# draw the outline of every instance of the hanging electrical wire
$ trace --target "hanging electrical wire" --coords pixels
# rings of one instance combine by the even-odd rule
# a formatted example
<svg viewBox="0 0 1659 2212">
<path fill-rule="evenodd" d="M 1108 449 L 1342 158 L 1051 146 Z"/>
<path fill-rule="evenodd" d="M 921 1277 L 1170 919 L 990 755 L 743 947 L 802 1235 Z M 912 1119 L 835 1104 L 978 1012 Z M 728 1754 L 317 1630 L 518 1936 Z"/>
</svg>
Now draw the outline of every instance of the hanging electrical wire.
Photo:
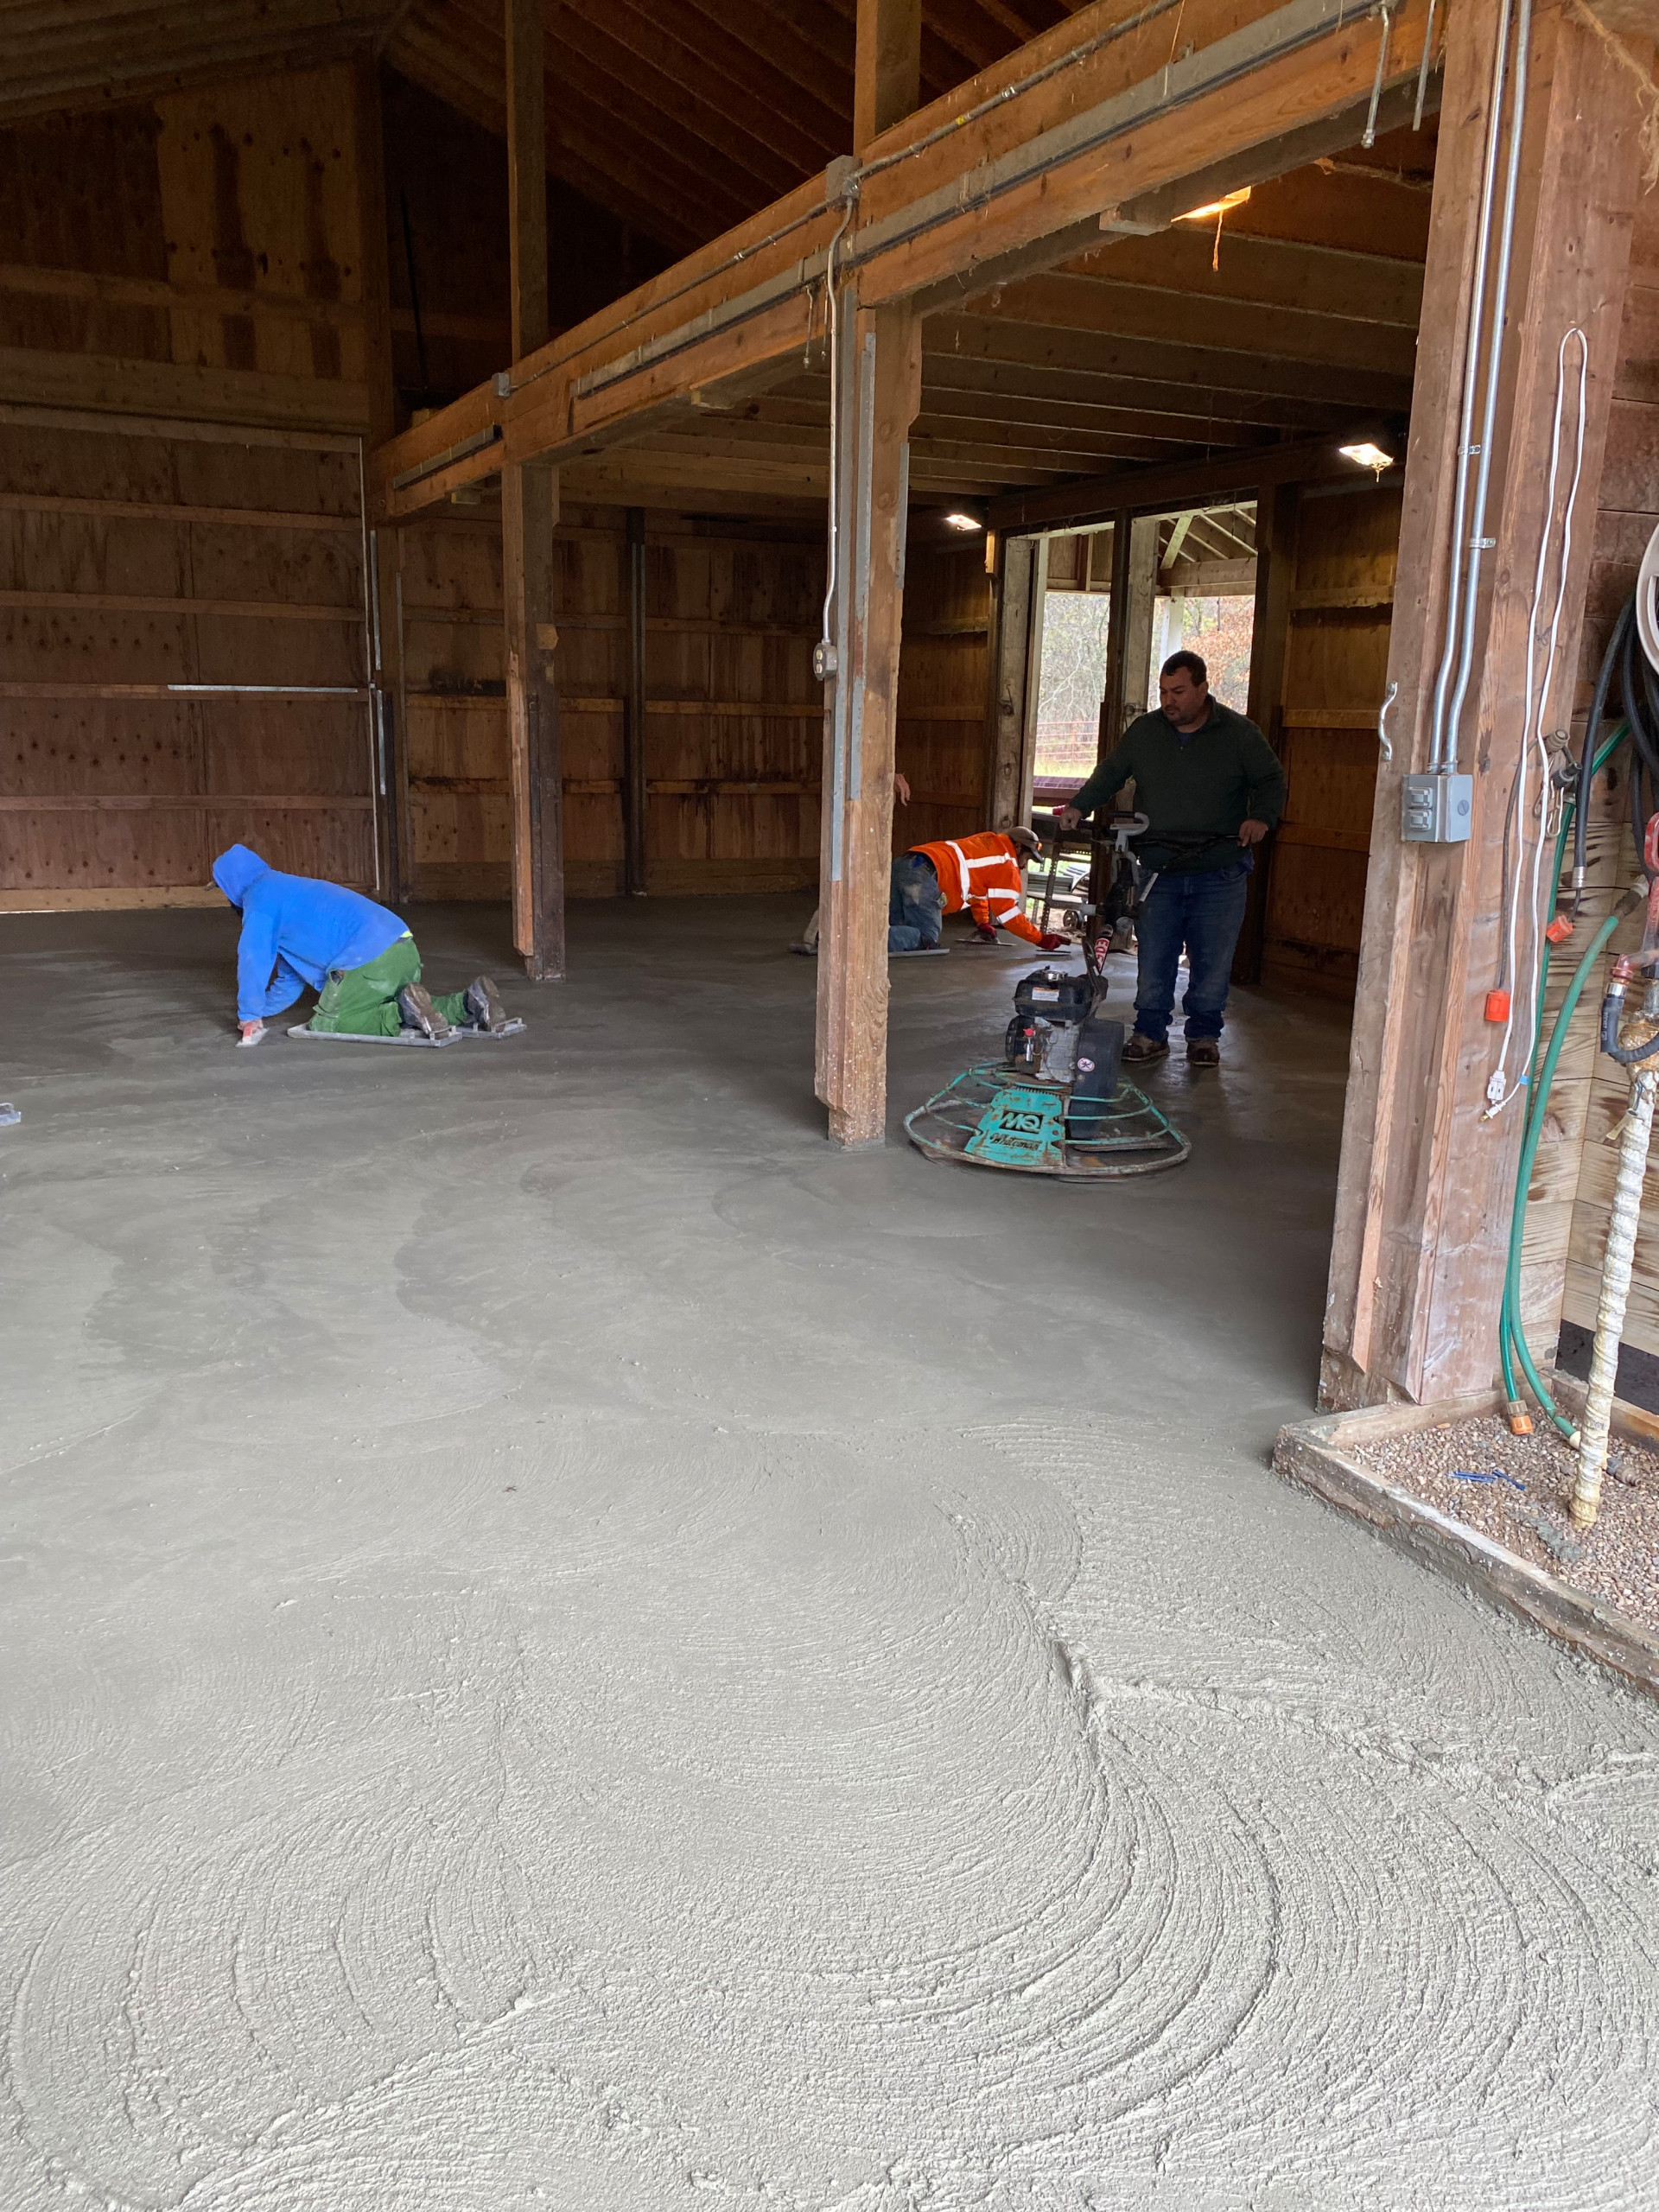
<svg viewBox="0 0 1659 2212">
<path fill-rule="evenodd" d="M 828 505 L 828 535 L 825 591 L 821 618 L 821 638 L 815 658 L 815 672 L 822 679 L 837 673 L 836 648 L 831 627 L 838 582 L 839 500 L 840 316 L 836 283 L 836 254 L 857 208 L 855 193 L 849 193 L 841 224 L 832 238 L 828 251 L 824 279 L 826 334 L 830 391 Z"/>
<path fill-rule="evenodd" d="M 1517 945 L 1528 836 L 1529 763 L 1535 752 L 1539 764 L 1538 827 L 1528 889 L 1529 946 L 1538 944 L 1543 855 L 1549 842 L 1550 761 L 1544 722 L 1554 678 L 1572 554 L 1573 518 L 1582 474 L 1586 436 L 1589 348 L 1583 328 L 1574 324 L 1560 340 L 1548 489 L 1529 616 L 1525 717 L 1505 828 L 1503 900 L 1505 927 L 1498 985 L 1492 997 L 1503 999 L 1503 1029 L 1497 1063 L 1487 1083 L 1485 1119 L 1494 1118 L 1515 1094 L 1509 1083 L 1508 1057 L 1515 1030 L 1516 1005 L 1510 980 L 1518 976 Z M 1567 404 L 1568 354 L 1576 341 L 1578 371 L 1573 469 L 1558 530 L 1556 507 Z M 1541 634 L 1540 621 L 1552 550 L 1558 540 L 1554 599 L 1547 632 L 1542 673 L 1535 673 Z M 1535 1017 L 1522 1059 L 1523 1066 L 1532 1057 L 1537 1036 Z"/>
</svg>

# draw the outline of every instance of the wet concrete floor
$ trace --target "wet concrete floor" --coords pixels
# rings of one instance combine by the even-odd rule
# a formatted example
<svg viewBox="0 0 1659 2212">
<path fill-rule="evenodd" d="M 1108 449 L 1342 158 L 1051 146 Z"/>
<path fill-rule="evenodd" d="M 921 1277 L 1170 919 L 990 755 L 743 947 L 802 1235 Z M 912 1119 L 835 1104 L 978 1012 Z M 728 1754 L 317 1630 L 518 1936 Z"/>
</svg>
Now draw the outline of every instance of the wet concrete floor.
<svg viewBox="0 0 1659 2212">
<path fill-rule="evenodd" d="M 915 2207 L 1635 2208 L 1659 2193 L 1659 1712 L 1276 1482 L 1265 1453 L 1313 1393 L 1346 1051 L 1341 1009 L 1265 991 L 1239 995 L 1219 1077 L 1167 1062 L 1147 1084 L 1195 1143 L 1185 1169 L 1102 1191 L 931 1164 L 902 1141 L 902 1112 L 999 1039 L 1023 950 L 894 965 L 889 1145 L 837 1154 L 810 1094 L 814 966 L 785 952 L 805 900 L 578 906 L 568 983 L 508 988 L 530 1034 L 435 1053 L 231 1037 L 233 918 L 212 912 L 8 919 L 0 928 L 5 1077 L 25 1122 L 4 1132 L 7 1750 L 0 1924 L 0 2202 L 319 2212 L 747 2204 L 871 2212 Z M 413 910 L 433 983 L 513 970 L 496 909 Z"/>
</svg>

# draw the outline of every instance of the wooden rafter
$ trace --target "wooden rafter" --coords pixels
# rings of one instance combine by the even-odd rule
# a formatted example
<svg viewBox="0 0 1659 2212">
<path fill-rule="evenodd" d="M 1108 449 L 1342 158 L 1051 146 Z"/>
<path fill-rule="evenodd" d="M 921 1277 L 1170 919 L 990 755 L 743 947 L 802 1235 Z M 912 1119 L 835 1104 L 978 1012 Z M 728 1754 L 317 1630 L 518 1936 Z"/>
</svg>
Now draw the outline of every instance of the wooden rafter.
<svg viewBox="0 0 1659 2212">
<path fill-rule="evenodd" d="M 1058 31 L 1049 32 L 940 106 L 925 110 L 879 139 L 839 256 L 867 301 L 928 291 L 955 269 L 969 291 L 972 270 L 1007 249 L 1072 236 L 1080 216 L 1163 189 L 1173 194 L 1197 159 L 1213 166 L 1229 143 L 1255 150 L 1276 131 L 1363 106 L 1376 66 L 1373 32 L 1337 20 L 1316 0 L 1186 0 L 1192 54 L 1148 76 L 1136 42 L 1115 36 L 1123 0 L 1099 0 Z M 814 183 L 517 366 L 502 419 L 510 453 L 573 453 L 647 431 L 703 393 L 760 387 L 791 372 L 809 337 L 825 251 L 842 219 Z M 1103 327 L 1102 295 L 1087 279 L 1022 279 L 1071 324 L 1023 325 L 994 313 L 945 321 L 949 350 L 1019 371 L 1111 378 L 1151 410 L 1171 388 L 1190 393 L 1189 412 L 1204 416 L 1218 397 L 1236 422 L 1306 422 L 1310 403 L 1350 412 L 1397 410 L 1409 400 L 1408 362 L 1375 366 L 1381 346 L 1354 346 L 1337 319 L 1275 310 L 1236 347 L 1196 345 L 1190 323 L 1174 329 L 1165 296 L 1147 286 L 1122 289 L 1159 335 L 1115 334 Z M 1408 86 L 1420 51 L 1427 0 L 1403 0 L 1394 18 L 1389 65 L 1397 86 Z M 389 448 L 376 474 L 409 480 L 424 454 L 446 448 L 454 410 Z M 938 346 L 940 319 L 926 331 L 930 352 Z"/>
</svg>

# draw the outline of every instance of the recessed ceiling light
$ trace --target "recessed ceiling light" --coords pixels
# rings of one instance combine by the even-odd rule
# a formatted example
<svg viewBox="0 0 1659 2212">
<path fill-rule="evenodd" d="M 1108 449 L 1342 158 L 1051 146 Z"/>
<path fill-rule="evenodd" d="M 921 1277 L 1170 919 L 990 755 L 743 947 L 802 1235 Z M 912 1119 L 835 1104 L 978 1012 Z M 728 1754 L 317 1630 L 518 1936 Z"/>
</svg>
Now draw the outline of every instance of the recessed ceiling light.
<svg viewBox="0 0 1659 2212">
<path fill-rule="evenodd" d="M 1189 210 L 1173 219 L 1181 221 L 1212 220 L 1234 208 L 1249 201 L 1251 196 L 1251 188 L 1247 187 L 1230 193 L 1215 200 Z"/>
<path fill-rule="evenodd" d="M 1360 466 L 1369 467 L 1379 474 L 1394 465 L 1395 456 L 1372 442 L 1363 442 L 1357 444 L 1343 446 L 1338 449 L 1341 454 Z"/>
<path fill-rule="evenodd" d="M 985 526 L 981 518 L 963 511 L 952 511 L 946 513 L 943 518 L 946 525 L 963 531 L 978 531 Z"/>
</svg>

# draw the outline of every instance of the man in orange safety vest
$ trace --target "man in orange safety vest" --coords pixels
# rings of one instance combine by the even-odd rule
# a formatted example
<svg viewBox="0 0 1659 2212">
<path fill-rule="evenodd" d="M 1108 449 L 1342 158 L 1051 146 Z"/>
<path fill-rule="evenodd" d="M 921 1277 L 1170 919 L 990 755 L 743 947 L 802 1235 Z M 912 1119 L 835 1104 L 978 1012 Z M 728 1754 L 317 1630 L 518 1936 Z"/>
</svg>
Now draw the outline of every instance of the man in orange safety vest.
<svg viewBox="0 0 1659 2212">
<path fill-rule="evenodd" d="M 893 861 L 891 879 L 888 940 L 889 953 L 925 950 L 938 946 L 943 915 L 965 910 L 976 925 L 978 940 L 989 943 L 999 927 L 1047 950 L 1059 950 L 1067 941 L 1058 934 L 1040 932 L 1024 913 L 1024 862 L 1041 849 L 1040 841 L 1029 828 L 1020 827 L 1008 833 L 989 831 L 917 845 Z"/>
</svg>

